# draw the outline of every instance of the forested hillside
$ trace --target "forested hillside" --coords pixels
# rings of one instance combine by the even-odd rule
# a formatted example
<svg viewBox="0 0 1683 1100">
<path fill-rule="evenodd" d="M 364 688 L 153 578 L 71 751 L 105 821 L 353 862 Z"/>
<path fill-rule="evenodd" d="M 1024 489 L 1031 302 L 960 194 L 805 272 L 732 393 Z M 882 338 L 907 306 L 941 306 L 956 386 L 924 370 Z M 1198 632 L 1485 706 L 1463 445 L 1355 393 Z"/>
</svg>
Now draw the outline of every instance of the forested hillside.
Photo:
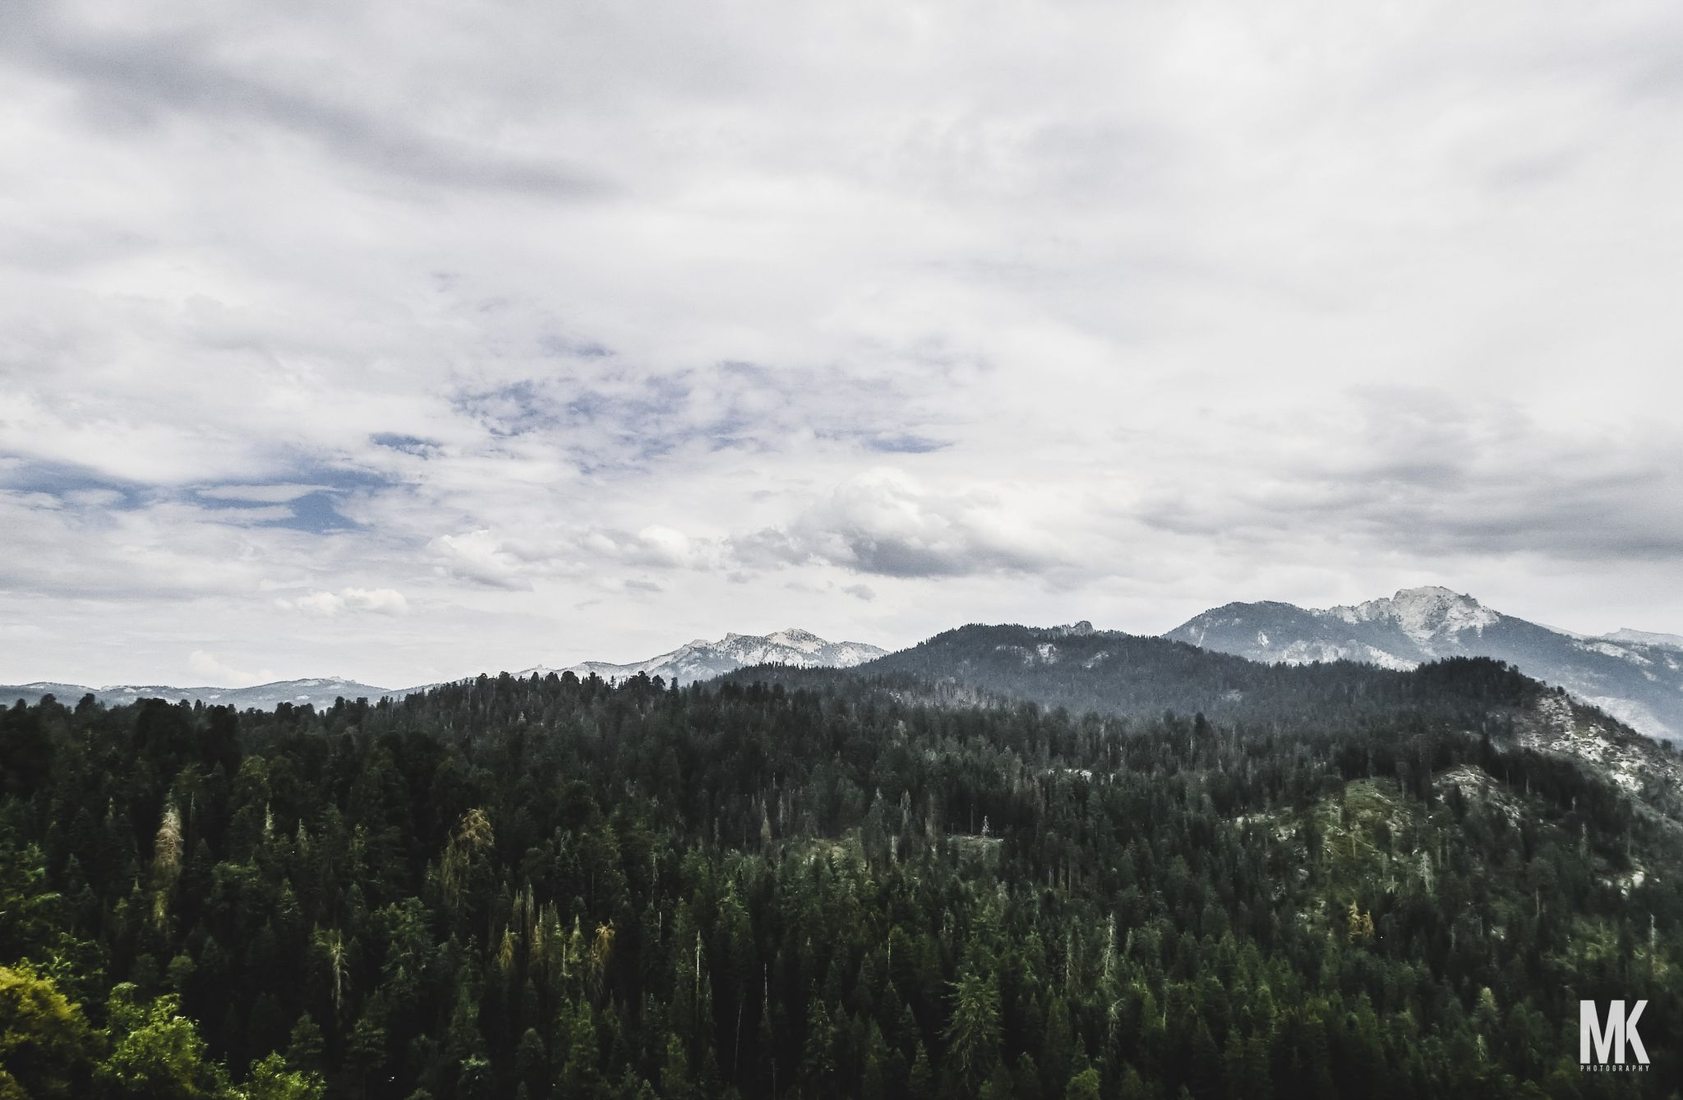
<svg viewBox="0 0 1683 1100">
<path fill-rule="evenodd" d="M 1368 722 L 1394 723 L 1399 709 L 1430 709 L 1442 720 L 1475 721 L 1489 712 L 1494 701 L 1515 709 L 1535 699 L 1545 688 L 1521 676 L 1474 682 L 1458 671 L 1455 684 L 1446 686 L 1433 666 L 1406 673 L 1354 662 L 1273 666 L 1167 639 L 1116 632 L 1004 625 L 970 625 L 943 632 L 911 648 L 892 653 L 846 672 L 825 669 L 765 666 L 733 672 L 728 678 L 738 683 L 773 682 L 793 687 L 840 684 L 862 676 L 903 690 L 903 694 L 958 703 L 1010 699 L 1125 717 L 1159 716 L 1168 711 L 1232 720 L 1248 726 L 1303 726 L 1345 729 Z"/>
<path fill-rule="evenodd" d="M 1508 662 L 1534 678 L 1563 687 L 1656 738 L 1683 739 L 1683 654 L 1666 636 L 1626 630 L 1602 637 L 1580 636 L 1493 610 L 1470 596 L 1435 586 L 1401 590 L 1393 596 L 1329 609 L 1306 609 L 1279 602 L 1232 603 L 1204 612 L 1164 636 L 1265 663 L 1352 659 L 1400 669 L 1453 656 L 1483 656 Z"/>
<path fill-rule="evenodd" d="M 1142 681 L 1136 718 L 998 702 L 973 707 L 904 666 L 886 683 L 829 672 L 802 689 L 738 682 L 673 689 L 641 677 L 617 687 L 572 677 L 478 679 L 396 703 L 245 712 L 149 702 L 114 708 L 49 701 L 0 713 L 0 1096 L 705 1097 L 1225 1097 L 1670 1096 L 1683 1080 L 1676 1023 L 1683 1018 L 1683 845 L 1676 826 L 1591 769 L 1518 743 L 1544 689 L 1494 662 L 1457 660 L 1407 673 L 1298 670 L 1301 680 L 1260 679 L 1238 659 L 1209 674 L 1209 709 Z M 1578 998 L 1646 998 L 1649 1074 L 1583 1075 L 1577 1065 Z"/>
</svg>

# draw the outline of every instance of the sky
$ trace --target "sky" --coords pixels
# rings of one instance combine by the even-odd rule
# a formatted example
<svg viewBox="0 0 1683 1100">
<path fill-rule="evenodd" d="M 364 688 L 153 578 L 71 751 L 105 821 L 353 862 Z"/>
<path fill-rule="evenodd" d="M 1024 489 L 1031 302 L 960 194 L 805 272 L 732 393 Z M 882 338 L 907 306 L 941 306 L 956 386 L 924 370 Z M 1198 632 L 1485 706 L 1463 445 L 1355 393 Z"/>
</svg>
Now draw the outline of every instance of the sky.
<svg viewBox="0 0 1683 1100">
<path fill-rule="evenodd" d="M 392 688 L 495 669 L 646 657 L 693 638 L 799 627 L 896 648 L 962 622 L 1071 622 L 1153 634 L 1229 600 L 1276 599 L 1323 607 L 1440 583 L 1512 614 L 1576 630 L 1683 631 L 1683 127 L 1683 6 L 1657 2 L 966 3 L 640 0 L 310 0 L 205 4 L 8 0 L 0 20 L 0 681 L 246 683 L 329 674 Z"/>
</svg>

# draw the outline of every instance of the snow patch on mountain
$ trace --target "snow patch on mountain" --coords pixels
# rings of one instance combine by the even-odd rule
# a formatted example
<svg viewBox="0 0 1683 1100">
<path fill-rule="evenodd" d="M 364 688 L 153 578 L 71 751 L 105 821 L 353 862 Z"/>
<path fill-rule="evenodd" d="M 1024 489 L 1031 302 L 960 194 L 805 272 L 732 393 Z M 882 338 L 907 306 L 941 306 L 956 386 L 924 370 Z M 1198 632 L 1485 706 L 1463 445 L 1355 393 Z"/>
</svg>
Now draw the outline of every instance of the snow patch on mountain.
<svg viewBox="0 0 1683 1100">
<path fill-rule="evenodd" d="M 1538 708 L 1538 723 L 1520 730 L 1520 744 L 1542 751 L 1577 757 L 1596 766 L 1628 793 L 1641 790 L 1644 772 L 1653 764 L 1650 755 L 1638 745 L 1623 743 L 1607 728 L 1596 722 L 1583 720 L 1566 698 L 1550 695 L 1541 701 Z"/>
<path fill-rule="evenodd" d="M 1318 610 L 1277 602 L 1235 603 L 1207 611 L 1168 633 L 1167 637 L 1258 661 L 1300 663 L 1354 660 L 1399 670 L 1450 657 L 1483 656 L 1506 661 L 1527 674 L 1570 691 L 1652 737 L 1683 739 L 1683 649 L 1669 644 L 1677 635 L 1659 635 L 1626 629 L 1598 637 L 1571 634 L 1495 611 L 1471 596 L 1438 586 L 1402 589 L 1390 597 Z"/>
<path fill-rule="evenodd" d="M 1298 640 L 1290 643 L 1281 650 L 1279 660 L 1289 664 L 1302 664 L 1348 660 L 1372 664 L 1402 672 L 1415 667 L 1421 662 L 1396 656 L 1374 646 L 1356 642 L 1339 644 Z"/>
<path fill-rule="evenodd" d="M 1683 651 L 1683 636 L 1672 634 L 1649 632 L 1626 628 L 1620 629 L 1600 636 L 1600 641 L 1619 643 L 1627 643 Z"/>
<path fill-rule="evenodd" d="M 1324 612 L 1349 623 L 1392 622 L 1406 635 L 1423 648 L 1444 637 L 1453 637 L 1469 630 L 1482 633 L 1483 629 L 1500 621 L 1501 615 L 1485 607 L 1472 597 L 1436 585 L 1400 590 L 1392 597 L 1368 601 L 1354 607 L 1342 606 Z"/>
<path fill-rule="evenodd" d="M 1626 645 L 1618 645 L 1604 641 L 1589 641 L 1577 643 L 1585 650 L 1619 658 L 1640 665 L 1648 665 L 1653 663 L 1652 659 Z"/>
<path fill-rule="evenodd" d="M 698 638 L 671 651 L 627 664 L 588 660 L 559 670 L 541 666 L 519 672 L 520 677 L 570 671 L 581 677 L 595 675 L 608 680 L 622 680 L 641 674 L 683 684 L 710 679 L 743 667 L 766 664 L 805 667 L 853 667 L 884 655 L 886 650 L 861 642 L 830 642 L 809 631 L 794 626 L 765 635 L 727 634 L 716 642 Z"/>
<path fill-rule="evenodd" d="M 85 695 L 90 694 L 107 706 L 128 705 L 147 698 L 176 702 L 202 703 L 207 706 L 231 706 L 238 710 L 254 709 L 272 710 L 284 702 L 296 706 L 311 705 L 321 710 L 330 707 L 340 698 L 352 701 L 361 698 L 375 701 L 383 697 L 399 698 L 424 688 L 395 690 L 335 677 L 313 677 L 237 688 L 209 686 L 179 687 L 164 685 L 110 685 L 99 687 L 51 682 L 40 682 L 11 686 L 0 686 L 0 699 L 10 700 L 21 699 L 33 704 L 49 693 L 64 705 L 73 706 Z"/>
</svg>

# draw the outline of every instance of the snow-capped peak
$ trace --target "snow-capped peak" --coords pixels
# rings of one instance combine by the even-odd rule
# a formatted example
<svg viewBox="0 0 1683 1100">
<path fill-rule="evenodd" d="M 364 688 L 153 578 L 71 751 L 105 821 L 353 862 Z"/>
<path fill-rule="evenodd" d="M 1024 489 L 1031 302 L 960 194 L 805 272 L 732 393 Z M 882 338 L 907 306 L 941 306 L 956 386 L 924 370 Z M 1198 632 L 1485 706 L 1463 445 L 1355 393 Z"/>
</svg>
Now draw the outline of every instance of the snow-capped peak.
<svg viewBox="0 0 1683 1100">
<path fill-rule="evenodd" d="M 1524 673 L 1571 691 L 1648 734 L 1683 740 L 1683 637 L 1623 630 L 1597 638 L 1565 632 L 1492 610 L 1471 596 L 1439 586 L 1403 588 L 1390 597 L 1317 611 L 1279 603 L 1231 604 L 1202 613 L 1169 633 L 1168 637 L 1260 661 L 1298 663 L 1347 659 L 1400 669 L 1452 657 L 1487 657 L 1508 662 Z"/>
<path fill-rule="evenodd" d="M 1372 600 L 1358 605 L 1333 608 L 1329 613 L 1349 623 L 1383 621 L 1393 622 L 1415 643 L 1424 646 L 1433 639 L 1470 630 L 1481 631 L 1499 621 L 1501 615 L 1485 607 L 1474 598 L 1440 586 L 1423 586 L 1398 590 L 1392 597 Z"/>
<path fill-rule="evenodd" d="M 772 633 L 764 638 L 767 642 L 792 648 L 806 652 L 815 652 L 830 644 L 815 634 L 798 627 L 790 627 Z"/>
<path fill-rule="evenodd" d="M 695 640 L 666 653 L 640 661 L 623 664 L 588 661 L 570 667 L 579 676 L 595 674 L 607 679 L 627 678 L 641 673 L 681 684 L 708 679 L 742 667 L 764 664 L 840 667 L 851 667 L 882 656 L 885 651 L 875 646 L 853 642 L 830 642 L 802 628 L 790 627 L 765 635 L 746 635 L 730 631 L 717 641 Z"/>
</svg>

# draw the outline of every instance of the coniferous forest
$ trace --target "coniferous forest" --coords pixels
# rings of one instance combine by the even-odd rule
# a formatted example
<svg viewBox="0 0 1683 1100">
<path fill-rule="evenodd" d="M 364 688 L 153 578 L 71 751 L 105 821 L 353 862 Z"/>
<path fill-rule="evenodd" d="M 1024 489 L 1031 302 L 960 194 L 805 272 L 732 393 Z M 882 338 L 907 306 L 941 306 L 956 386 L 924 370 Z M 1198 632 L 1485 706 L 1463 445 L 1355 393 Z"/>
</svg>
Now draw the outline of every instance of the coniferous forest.
<svg viewBox="0 0 1683 1100">
<path fill-rule="evenodd" d="M 243 712 L 150 700 L 122 707 L 53 699 L 0 712 L 0 1097 L 18 1097 L 744 1097 L 1228 1098 L 1673 1096 L 1683 1081 L 1683 844 L 1676 821 L 1578 762 L 1521 748 L 1513 734 L 1547 690 L 1494 661 L 1456 660 L 1401 674 L 1344 664 L 1276 671 L 1224 659 L 1199 690 L 1220 705 L 1177 710 L 1164 700 L 1200 697 L 1176 665 L 1095 710 L 1072 711 L 913 675 L 750 675 L 679 689 L 654 680 L 483 677 L 398 701 Z M 1646 999 L 1647 1074 L 1589 1075 L 1578 1068 L 1578 999 Z"/>
</svg>

